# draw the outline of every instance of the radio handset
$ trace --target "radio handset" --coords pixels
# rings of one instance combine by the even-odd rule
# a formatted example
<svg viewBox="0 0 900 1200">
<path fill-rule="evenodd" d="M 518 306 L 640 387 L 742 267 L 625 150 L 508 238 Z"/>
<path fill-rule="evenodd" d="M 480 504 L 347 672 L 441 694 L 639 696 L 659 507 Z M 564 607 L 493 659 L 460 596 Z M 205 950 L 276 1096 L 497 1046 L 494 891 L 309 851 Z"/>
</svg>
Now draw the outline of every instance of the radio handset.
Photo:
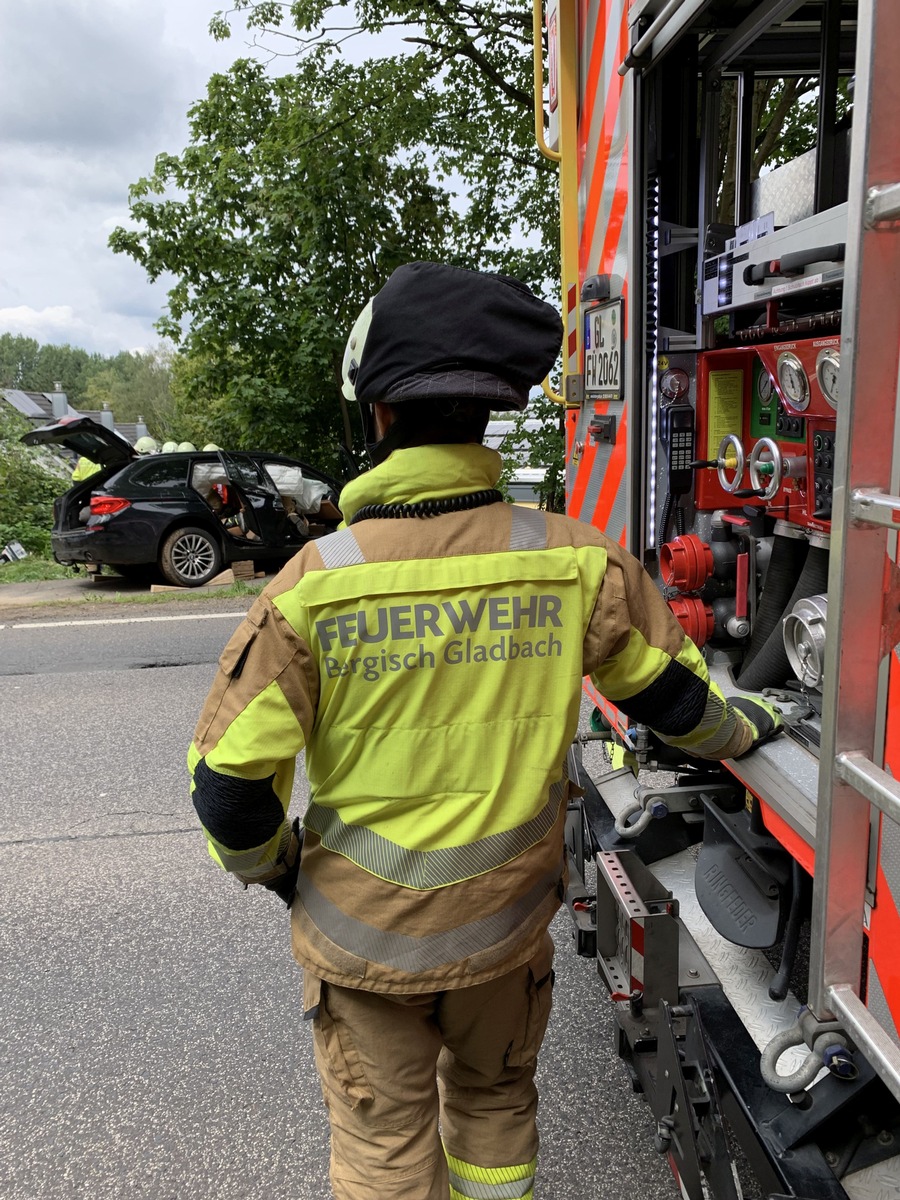
<svg viewBox="0 0 900 1200">
<path fill-rule="evenodd" d="M 667 454 L 666 477 L 666 489 L 669 496 L 681 496 L 692 488 L 694 472 L 691 465 L 694 458 L 694 411 L 692 406 L 688 404 L 667 405 L 662 411 L 662 439 L 666 446 Z"/>
<path fill-rule="evenodd" d="M 685 514 L 676 499 L 690 491 L 693 483 L 694 433 L 694 410 L 690 404 L 670 404 L 661 410 L 660 437 L 666 448 L 666 494 L 658 529 L 658 545 L 666 541 L 670 524 L 674 518 L 676 532 L 679 536 L 685 532 Z"/>
</svg>

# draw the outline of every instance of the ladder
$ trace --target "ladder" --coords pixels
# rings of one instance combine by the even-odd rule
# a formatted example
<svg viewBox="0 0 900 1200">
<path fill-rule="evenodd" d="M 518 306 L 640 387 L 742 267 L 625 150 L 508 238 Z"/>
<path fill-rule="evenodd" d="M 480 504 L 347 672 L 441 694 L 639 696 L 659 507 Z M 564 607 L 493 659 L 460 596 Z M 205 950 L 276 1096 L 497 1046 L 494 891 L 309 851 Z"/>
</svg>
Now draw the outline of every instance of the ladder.
<svg viewBox="0 0 900 1200">
<path fill-rule="evenodd" d="M 900 1100 L 900 1035 L 887 1007 L 878 1003 L 878 974 L 870 969 L 864 985 L 864 913 L 868 902 L 897 905 L 900 894 L 900 781 L 886 769 L 889 685 L 894 675 L 893 705 L 900 704 L 900 673 L 894 650 L 900 642 L 900 569 L 896 566 L 900 523 L 900 406 L 897 401 L 900 366 L 900 77 L 895 66 L 900 47 L 900 4 L 895 0 L 858 0 L 858 30 L 841 358 L 842 393 L 837 415 L 837 446 L 829 587 L 829 626 L 818 802 L 809 1005 L 819 1019 L 838 1019 L 890 1090 Z M 895 890 L 886 885 L 888 865 Z"/>
</svg>

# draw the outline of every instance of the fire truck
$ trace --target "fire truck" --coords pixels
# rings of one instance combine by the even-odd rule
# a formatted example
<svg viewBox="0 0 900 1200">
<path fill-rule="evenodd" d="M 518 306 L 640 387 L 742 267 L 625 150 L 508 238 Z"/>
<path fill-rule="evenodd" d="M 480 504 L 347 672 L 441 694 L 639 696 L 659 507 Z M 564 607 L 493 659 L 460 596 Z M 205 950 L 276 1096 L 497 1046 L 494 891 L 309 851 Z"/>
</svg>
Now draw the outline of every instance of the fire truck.
<svg viewBox="0 0 900 1200">
<path fill-rule="evenodd" d="M 741 759 L 720 765 L 682 759 L 594 692 L 591 728 L 574 748 L 572 768 L 584 794 L 568 811 L 569 905 L 578 952 L 593 959 L 615 1005 L 619 1054 L 652 1109 L 656 1141 L 688 1200 L 791 1196 L 833 1200 L 900 1197 L 900 570 L 900 413 L 900 0 L 544 0 L 535 0 L 535 133 L 542 151 L 559 164 L 564 345 L 560 399 L 567 413 L 567 511 L 625 546 L 645 565 L 725 695 L 762 695 L 782 711 L 785 733 Z M 587 776 L 584 743 L 604 738 L 628 764 Z"/>
</svg>

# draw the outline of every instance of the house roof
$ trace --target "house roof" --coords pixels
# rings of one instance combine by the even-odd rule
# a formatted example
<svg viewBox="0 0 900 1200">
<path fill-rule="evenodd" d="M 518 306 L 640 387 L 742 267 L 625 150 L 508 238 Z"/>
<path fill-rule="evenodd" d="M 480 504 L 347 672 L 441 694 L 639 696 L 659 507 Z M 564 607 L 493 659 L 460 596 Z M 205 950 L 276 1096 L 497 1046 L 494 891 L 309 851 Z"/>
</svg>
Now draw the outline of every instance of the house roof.
<svg viewBox="0 0 900 1200">
<path fill-rule="evenodd" d="M 47 393 L 5 388 L 0 390 L 0 397 L 35 425 L 41 425 L 54 422 L 59 419 L 53 412 L 53 398 L 61 393 Z M 133 445 L 144 430 L 138 431 L 138 425 L 133 422 L 115 422 L 114 429 Z M 102 411 L 96 410 L 78 410 L 66 401 L 67 406 L 65 416 L 73 418 L 89 417 L 100 424 L 104 424 Z"/>
<path fill-rule="evenodd" d="M 50 393 L 27 391 L 16 389 L 0 389 L 0 395 L 14 408 L 22 415 L 33 421 L 40 422 L 56 420 L 53 410 L 53 396 L 59 393 Z M 86 415 L 71 407 L 67 401 L 67 415 L 78 417 Z"/>
</svg>

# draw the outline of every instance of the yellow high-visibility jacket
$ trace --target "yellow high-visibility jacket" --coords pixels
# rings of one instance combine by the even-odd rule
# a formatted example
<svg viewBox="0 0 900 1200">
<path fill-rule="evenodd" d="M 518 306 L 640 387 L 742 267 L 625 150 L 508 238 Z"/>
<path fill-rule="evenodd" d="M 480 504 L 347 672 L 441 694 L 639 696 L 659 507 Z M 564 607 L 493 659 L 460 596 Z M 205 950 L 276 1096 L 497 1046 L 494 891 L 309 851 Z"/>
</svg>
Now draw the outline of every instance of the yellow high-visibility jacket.
<svg viewBox="0 0 900 1200">
<path fill-rule="evenodd" d="M 73 482 L 83 481 L 101 470 L 100 465 L 95 463 L 83 456 L 78 458 L 75 468 L 73 468 L 72 477 Z"/>
<path fill-rule="evenodd" d="M 345 488 L 340 503 L 349 527 L 305 546 L 257 600 L 226 648 L 189 752 L 193 798 L 213 859 L 248 883 L 272 879 L 289 835 L 287 815 L 297 754 L 304 748 L 311 795 L 292 929 L 295 957 L 313 974 L 332 983 L 403 994 L 478 984 L 531 959 L 564 893 L 563 836 L 567 791 L 563 762 L 577 727 L 583 675 L 633 720 L 649 724 L 664 740 L 702 757 L 727 758 L 752 745 L 751 727 L 710 682 L 704 662 L 637 561 L 595 529 L 572 519 L 501 503 L 435 517 L 352 521 L 361 506 L 438 499 L 492 488 L 500 474 L 500 456 L 481 445 L 443 445 L 401 450 Z"/>
</svg>

